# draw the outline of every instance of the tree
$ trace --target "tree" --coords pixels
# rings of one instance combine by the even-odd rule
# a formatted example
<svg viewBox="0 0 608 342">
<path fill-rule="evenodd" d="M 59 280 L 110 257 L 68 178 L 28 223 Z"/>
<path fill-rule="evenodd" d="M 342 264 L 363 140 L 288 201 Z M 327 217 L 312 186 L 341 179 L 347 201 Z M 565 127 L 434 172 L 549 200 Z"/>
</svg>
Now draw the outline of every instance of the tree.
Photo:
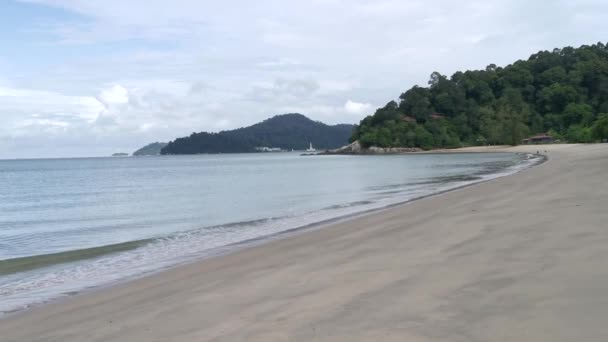
<svg viewBox="0 0 608 342">
<path fill-rule="evenodd" d="M 378 124 L 390 120 L 398 120 L 401 115 L 398 111 L 398 104 L 394 101 L 390 101 L 383 108 L 377 109 L 371 120 L 371 124 Z"/>
<path fill-rule="evenodd" d="M 538 75 L 537 79 L 537 83 L 542 86 L 548 86 L 552 84 L 559 83 L 564 83 L 568 81 L 568 76 L 566 71 L 563 66 L 559 65 L 554 67 L 553 67 L 544 71 Z"/>
<path fill-rule="evenodd" d="M 505 95 L 500 100 L 498 106 L 500 112 L 499 116 L 503 118 L 504 122 L 504 126 L 503 129 L 508 131 L 508 133 L 504 133 L 506 138 L 505 143 L 512 145 L 518 145 L 529 130 L 525 123 L 529 112 L 528 105 L 524 102 L 520 92 L 514 88 L 510 88 L 505 91 Z"/>
<path fill-rule="evenodd" d="M 434 141 L 433 135 L 426 130 L 423 126 L 419 125 L 417 125 L 414 132 L 416 137 L 416 145 L 426 150 L 433 148 L 436 145 Z"/>
<path fill-rule="evenodd" d="M 602 140 L 608 139 L 608 114 L 604 113 L 599 115 L 598 118 L 593 124 L 591 128 L 592 136 L 595 139 Z"/>
<path fill-rule="evenodd" d="M 549 86 L 544 88 L 539 92 L 537 101 L 540 111 L 547 112 L 545 111 L 557 113 L 562 112 L 566 105 L 573 102 L 576 102 L 580 96 L 574 87 L 567 85 L 563 85 L 558 83 L 554 83 Z"/>
<path fill-rule="evenodd" d="M 492 145 L 504 143 L 504 137 L 503 133 L 504 119 L 493 108 L 489 107 L 484 107 L 480 109 L 480 131 L 481 135 L 485 138 L 485 142 Z"/>
<path fill-rule="evenodd" d="M 537 112 L 533 112 L 529 114 L 528 118 L 528 125 L 530 129 L 531 133 L 538 133 L 545 132 L 544 121 L 543 117 Z"/>
<path fill-rule="evenodd" d="M 430 108 L 431 104 L 430 100 L 431 94 L 429 89 L 415 86 L 399 96 L 400 97 L 399 110 L 403 113 L 414 117 L 419 122 L 423 122 L 427 120 L 428 116 L 431 112 Z"/>
<path fill-rule="evenodd" d="M 568 128 L 565 138 L 566 137 L 567 141 L 573 143 L 589 143 L 593 142 L 593 136 L 591 128 L 585 127 L 581 125 L 573 125 Z"/>
<path fill-rule="evenodd" d="M 605 118 L 600 118 L 597 113 L 608 113 L 608 49 L 607 44 L 600 43 L 593 45 L 584 45 L 577 48 L 568 47 L 539 52 L 530 56 L 527 60 L 520 60 L 504 67 L 491 64 L 482 70 L 457 71 L 450 78 L 438 72 L 432 72 L 427 87 L 414 86 L 401 94 L 399 104 L 392 103 L 380 109 L 370 118 L 363 119 L 352 138 L 357 137 L 375 128 L 375 134 L 367 135 L 365 141 L 371 145 L 414 146 L 425 148 L 454 146 L 463 142 L 467 144 L 517 144 L 530 133 L 550 132 L 555 137 L 564 137 L 572 141 L 590 141 L 594 139 L 605 139 Z M 382 134 L 377 134 L 380 128 L 387 128 Z M 416 118 L 412 123 L 406 116 Z"/>
</svg>

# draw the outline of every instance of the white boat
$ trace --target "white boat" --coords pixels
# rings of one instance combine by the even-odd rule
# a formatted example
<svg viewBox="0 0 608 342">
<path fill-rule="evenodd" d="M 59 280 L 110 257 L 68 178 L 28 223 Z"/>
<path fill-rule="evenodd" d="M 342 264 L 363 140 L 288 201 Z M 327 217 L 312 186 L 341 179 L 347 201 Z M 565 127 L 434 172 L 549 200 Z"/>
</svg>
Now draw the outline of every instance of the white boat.
<svg viewBox="0 0 608 342">
<path fill-rule="evenodd" d="M 316 152 L 317 150 L 313 148 L 311 141 L 309 147 L 306 151 L 307 152 Z"/>
</svg>

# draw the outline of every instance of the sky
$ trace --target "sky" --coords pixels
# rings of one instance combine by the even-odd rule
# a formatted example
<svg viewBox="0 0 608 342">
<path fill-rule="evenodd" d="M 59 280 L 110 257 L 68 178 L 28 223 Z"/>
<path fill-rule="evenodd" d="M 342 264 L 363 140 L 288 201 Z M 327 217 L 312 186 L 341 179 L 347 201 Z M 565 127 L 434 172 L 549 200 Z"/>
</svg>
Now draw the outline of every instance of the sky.
<svg viewBox="0 0 608 342">
<path fill-rule="evenodd" d="M 604 0 L 484 0 L 373 0 L 246 1 L 160 0 L 0 0 L 0 159 L 106 156 L 116 152 L 131 152 L 150 142 L 167 141 L 199 131 L 218 131 L 247 126 L 277 114 L 296 112 L 329 124 L 356 123 L 415 84 L 425 86 L 433 70 L 449 76 L 459 70 L 484 68 L 491 63 L 503 66 L 541 50 L 595 43 L 608 38 L 608 3 Z"/>
</svg>

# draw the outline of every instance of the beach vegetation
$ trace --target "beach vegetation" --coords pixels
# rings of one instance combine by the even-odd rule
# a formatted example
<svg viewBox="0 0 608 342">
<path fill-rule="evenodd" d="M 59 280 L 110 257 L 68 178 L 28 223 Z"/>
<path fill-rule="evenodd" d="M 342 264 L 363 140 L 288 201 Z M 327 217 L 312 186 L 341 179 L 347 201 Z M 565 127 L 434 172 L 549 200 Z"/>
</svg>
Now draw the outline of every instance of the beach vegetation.
<svg viewBox="0 0 608 342">
<path fill-rule="evenodd" d="M 594 123 L 592 127 L 592 134 L 593 138 L 599 140 L 603 141 L 607 139 L 608 139 L 608 113 L 603 113 L 605 114 L 600 114 L 598 118 Z"/>
</svg>

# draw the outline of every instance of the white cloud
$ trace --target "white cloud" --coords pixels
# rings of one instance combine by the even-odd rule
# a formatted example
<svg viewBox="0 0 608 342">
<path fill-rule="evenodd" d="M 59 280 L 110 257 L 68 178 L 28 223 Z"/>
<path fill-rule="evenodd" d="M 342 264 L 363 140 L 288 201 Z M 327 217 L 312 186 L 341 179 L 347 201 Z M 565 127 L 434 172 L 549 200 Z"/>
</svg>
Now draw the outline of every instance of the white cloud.
<svg viewBox="0 0 608 342">
<path fill-rule="evenodd" d="M 272 83 L 268 82 L 259 82 L 254 85 L 251 96 L 253 100 L 278 101 L 293 101 L 299 99 L 308 98 L 314 95 L 320 88 L 319 83 L 313 80 L 297 79 L 275 79 Z"/>
<path fill-rule="evenodd" d="M 221 119 L 215 123 L 215 127 L 219 128 L 220 129 L 224 128 L 229 127 L 230 123 L 230 120 L 226 119 Z"/>
<path fill-rule="evenodd" d="M 318 82 L 319 86 L 319 92 L 326 94 L 330 94 L 343 92 L 347 92 L 356 87 L 353 82 L 345 80 L 329 80 L 325 79 Z"/>
<path fill-rule="evenodd" d="M 355 102 L 349 99 L 344 105 L 344 109 L 347 113 L 352 114 L 360 115 L 369 114 L 373 114 L 371 113 L 373 106 L 369 103 L 363 103 Z"/>
<path fill-rule="evenodd" d="M 103 108 L 103 105 L 93 97 L 87 96 L 77 96 L 65 95 L 57 92 L 40 90 L 0 87 L 0 111 L 5 123 L 9 124 L 27 119 L 33 117 L 55 116 L 70 117 L 75 120 L 93 120 Z"/>
<path fill-rule="evenodd" d="M 22 0 L 31 4 L 60 8 L 73 16 L 22 18 L 35 35 L 20 38 L 18 28 L 8 33 L 17 37 L 10 44 L 11 55 L 0 56 L 0 115 L 4 123 L 0 128 L 0 139 L 17 151 L 29 147 L 35 156 L 35 146 L 50 146 L 48 150 L 40 149 L 39 157 L 60 146 L 67 155 L 78 148 L 95 155 L 126 147 L 134 149 L 150 141 L 167 140 L 196 131 L 228 129 L 248 125 L 283 112 L 298 112 L 329 123 L 356 122 L 373 111 L 377 104 L 386 103 L 414 84 L 425 85 L 431 72 L 436 71 L 449 75 L 459 69 L 482 68 L 491 63 L 503 65 L 542 49 L 602 41 L 608 36 L 608 24 L 601 15 L 608 10 L 606 2 L 601 0 L 569 1 L 555 0 L 550 5 L 522 0 L 479 1 L 421 0 L 319 0 L 282 2 L 274 0 L 217 2 L 193 0 L 175 0 L 169 5 L 163 0 Z M 56 11 L 39 11 L 43 13 L 63 13 Z"/>
<path fill-rule="evenodd" d="M 298 66 L 302 64 L 296 60 L 289 58 L 285 58 L 281 57 L 281 58 L 269 60 L 258 63 L 258 66 L 265 68 L 281 68 L 293 66 Z"/>
<path fill-rule="evenodd" d="M 119 85 L 115 85 L 108 89 L 102 90 L 99 96 L 100 101 L 106 105 L 106 106 L 118 104 L 126 104 L 129 100 L 129 94 L 127 90 L 123 86 Z"/>
</svg>

